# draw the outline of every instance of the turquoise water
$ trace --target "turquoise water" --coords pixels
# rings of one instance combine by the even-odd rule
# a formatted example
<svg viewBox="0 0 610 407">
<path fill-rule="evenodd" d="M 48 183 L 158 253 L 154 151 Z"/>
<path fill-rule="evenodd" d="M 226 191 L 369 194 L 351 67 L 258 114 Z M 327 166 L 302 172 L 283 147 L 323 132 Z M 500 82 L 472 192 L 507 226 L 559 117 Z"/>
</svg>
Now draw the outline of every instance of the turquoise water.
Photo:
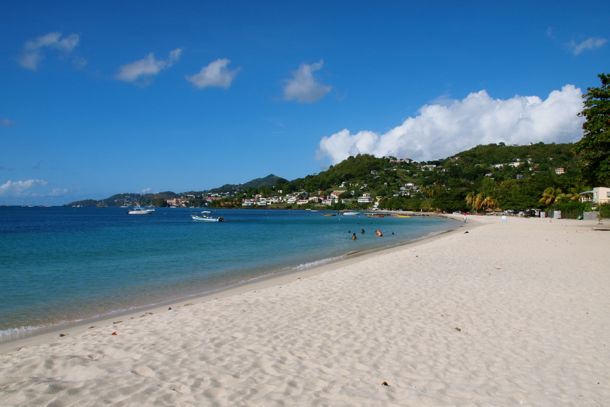
<svg viewBox="0 0 610 407">
<path fill-rule="evenodd" d="M 124 208 L 6 208 L 0 208 L 0 342 L 29 334 L 41 328 L 57 327 L 62 324 L 97 317 L 225 288 L 265 275 L 306 268 L 344 255 L 350 252 L 397 244 L 455 227 L 455 222 L 431 217 L 393 218 L 368 218 L 364 216 L 322 216 L 323 212 L 277 210 L 217 210 L 213 215 L 225 217 L 225 223 L 197 223 L 190 219 L 191 209 L 158 209 L 153 215 L 129 216 Z M 374 231 L 378 228 L 384 232 L 384 238 L 375 238 Z M 353 241 L 349 232 L 357 232 L 358 239 Z"/>
</svg>

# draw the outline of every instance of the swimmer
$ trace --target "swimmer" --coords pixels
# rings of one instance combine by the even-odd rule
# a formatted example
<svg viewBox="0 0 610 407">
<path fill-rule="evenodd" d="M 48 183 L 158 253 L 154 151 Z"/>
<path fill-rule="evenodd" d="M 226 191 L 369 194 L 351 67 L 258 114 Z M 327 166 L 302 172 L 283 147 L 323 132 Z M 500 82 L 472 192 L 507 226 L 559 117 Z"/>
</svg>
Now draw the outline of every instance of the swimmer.
<svg viewBox="0 0 610 407">
<path fill-rule="evenodd" d="M 356 233 L 353 233 L 352 236 L 352 240 L 357 240 L 357 238 Z"/>
</svg>

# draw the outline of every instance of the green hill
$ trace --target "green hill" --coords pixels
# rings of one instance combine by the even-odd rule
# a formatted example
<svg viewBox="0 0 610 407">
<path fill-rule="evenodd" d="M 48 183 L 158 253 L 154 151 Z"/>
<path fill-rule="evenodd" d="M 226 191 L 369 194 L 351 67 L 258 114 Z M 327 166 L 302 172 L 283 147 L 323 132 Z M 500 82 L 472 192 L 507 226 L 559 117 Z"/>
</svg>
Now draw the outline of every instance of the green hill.
<svg viewBox="0 0 610 407">
<path fill-rule="evenodd" d="M 539 143 L 526 146 L 507 146 L 503 144 L 482 145 L 441 160 L 420 163 L 401 160 L 391 157 L 378 158 L 368 155 L 353 156 L 321 173 L 297 179 L 282 186 L 288 192 L 306 191 L 310 193 L 321 191 L 327 193 L 332 190 L 346 190 L 345 197 L 354 198 L 366 192 L 381 198 L 381 206 L 392 209 L 429 210 L 439 209 L 447 211 L 468 210 L 465 200 L 467 194 L 481 192 L 495 198 L 503 208 L 521 210 L 540 206 L 538 201 L 545 188 L 552 187 L 568 191 L 579 186 L 580 173 L 578 161 L 572 150 L 573 144 L 547 144 Z"/>
<path fill-rule="evenodd" d="M 265 187 L 273 187 L 279 184 L 288 182 L 287 180 L 273 174 L 269 174 L 268 176 L 254 179 L 242 184 L 226 184 L 220 187 L 212 189 L 206 192 L 215 193 L 235 193 L 240 191 L 244 191 L 250 189 L 259 189 Z"/>
<path fill-rule="evenodd" d="M 415 210 L 441 210 L 446 211 L 469 210 L 472 205 L 466 203 L 467 196 L 479 196 L 480 200 L 486 199 L 487 208 L 522 210 L 541 207 L 539 200 L 546 188 L 553 187 L 553 193 L 569 199 L 577 198 L 577 193 L 585 189 L 580 182 L 580 166 L 571 144 L 535 144 L 524 146 L 507 146 L 501 143 L 478 146 L 444 159 L 426 162 L 415 162 L 388 157 L 379 158 L 369 155 L 352 156 L 320 173 L 289 181 L 273 174 L 241 184 L 228 184 L 206 191 L 180 193 L 166 192 L 154 194 L 118 194 L 100 201 L 91 200 L 74 202 L 68 205 L 99 206 L 117 206 L 134 204 L 164 206 L 167 199 L 179 198 L 182 206 L 201 206 L 206 204 L 227 207 L 241 206 L 242 199 L 252 199 L 256 194 L 265 197 L 278 197 L 273 207 L 290 207 L 285 199 L 288 195 L 328 197 L 332 191 L 342 191 L 342 203 L 334 207 L 357 207 L 357 198 L 367 192 L 377 201 L 380 208 Z"/>
</svg>

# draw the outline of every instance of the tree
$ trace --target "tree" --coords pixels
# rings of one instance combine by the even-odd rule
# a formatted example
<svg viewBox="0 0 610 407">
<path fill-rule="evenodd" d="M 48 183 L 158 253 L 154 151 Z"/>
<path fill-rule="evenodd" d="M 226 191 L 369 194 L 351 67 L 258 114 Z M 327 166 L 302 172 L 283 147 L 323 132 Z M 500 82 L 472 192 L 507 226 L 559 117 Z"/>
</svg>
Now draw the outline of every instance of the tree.
<svg viewBox="0 0 610 407">
<path fill-rule="evenodd" d="M 553 204 L 562 193 L 560 188 L 548 187 L 543 191 L 542 196 L 539 201 L 539 203 L 546 205 L 544 206 L 549 206 Z"/>
<path fill-rule="evenodd" d="M 575 151 L 579 154 L 583 164 L 582 175 L 584 180 L 592 186 L 610 186 L 610 74 L 600 74 L 599 77 L 602 83 L 601 87 L 588 88 L 587 92 L 584 96 L 584 109 L 579 115 L 585 117 L 585 121 L 583 125 L 584 134 L 582 138 L 575 146 Z"/>
</svg>

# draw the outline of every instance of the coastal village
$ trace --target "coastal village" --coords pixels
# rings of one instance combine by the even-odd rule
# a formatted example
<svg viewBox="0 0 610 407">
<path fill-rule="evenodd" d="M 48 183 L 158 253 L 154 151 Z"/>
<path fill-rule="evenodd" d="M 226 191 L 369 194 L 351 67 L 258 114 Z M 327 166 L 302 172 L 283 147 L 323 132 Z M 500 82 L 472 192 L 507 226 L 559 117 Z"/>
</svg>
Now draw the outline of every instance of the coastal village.
<svg viewBox="0 0 610 407">
<path fill-rule="evenodd" d="M 291 181 L 272 175 L 236 185 L 228 185 L 200 192 L 193 191 L 184 193 L 164 192 L 153 194 L 118 194 L 101 201 L 92 200 L 75 202 L 70 206 L 120 206 L 147 205 L 159 207 L 182 208 L 200 207 L 219 208 L 276 209 L 319 209 L 402 210 L 420 212 L 474 212 L 516 214 L 539 216 L 541 212 L 553 213 L 563 209 L 564 216 L 579 217 L 587 210 L 610 201 L 610 189 L 604 186 L 583 187 L 579 182 L 580 169 L 569 144 L 539 144 L 527 146 L 507 146 L 502 144 L 476 147 L 443 160 L 417 162 L 407 158 L 360 156 L 351 157 L 320 173 Z"/>
</svg>

